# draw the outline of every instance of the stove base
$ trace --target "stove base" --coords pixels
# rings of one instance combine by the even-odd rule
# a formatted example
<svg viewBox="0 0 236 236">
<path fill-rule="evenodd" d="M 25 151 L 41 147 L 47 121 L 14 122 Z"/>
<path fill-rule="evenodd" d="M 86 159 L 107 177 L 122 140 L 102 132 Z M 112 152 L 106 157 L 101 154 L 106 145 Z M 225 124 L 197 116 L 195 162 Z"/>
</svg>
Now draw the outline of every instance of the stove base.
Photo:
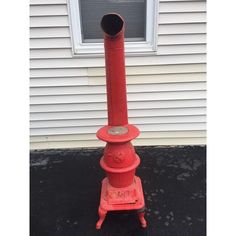
<svg viewBox="0 0 236 236">
<path fill-rule="evenodd" d="M 101 193 L 99 209 L 98 208 L 99 219 L 96 225 L 96 229 L 100 229 L 102 224 L 105 219 L 106 215 L 108 211 L 133 210 L 137 210 L 138 216 L 140 222 L 142 227 L 144 228 L 148 225 L 144 217 L 145 212 L 144 214 L 145 205 L 142 187 L 141 181 L 139 177 L 135 176 L 134 178 L 134 182 L 130 186 L 122 188 L 117 188 L 113 187 L 109 184 L 108 179 L 107 177 L 103 179 Z"/>
</svg>

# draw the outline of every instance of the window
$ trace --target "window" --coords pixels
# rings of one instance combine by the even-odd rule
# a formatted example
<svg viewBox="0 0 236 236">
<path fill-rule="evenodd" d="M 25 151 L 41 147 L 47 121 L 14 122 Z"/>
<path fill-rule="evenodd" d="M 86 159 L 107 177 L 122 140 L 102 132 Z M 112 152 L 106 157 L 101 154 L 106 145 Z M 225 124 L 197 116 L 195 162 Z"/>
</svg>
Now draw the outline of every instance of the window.
<svg viewBox="0 0 236 236">
<path fill-rule="evenodd" d="M 157 6 L 157 0 L 69 0 L 69 4 L 70 20 L 72 37 L 73 51 L 75 55 L 100 55 L 104 52 L 103 45 L 103 34 L 100 26 L 100 22 L 103 15 L 107 13 L 115 12 L 121 15 L 125 21 L 125 50 L 128 55 L 140 55 L 152 53 L 156 51 L 156 40 Z"/>
</svg>

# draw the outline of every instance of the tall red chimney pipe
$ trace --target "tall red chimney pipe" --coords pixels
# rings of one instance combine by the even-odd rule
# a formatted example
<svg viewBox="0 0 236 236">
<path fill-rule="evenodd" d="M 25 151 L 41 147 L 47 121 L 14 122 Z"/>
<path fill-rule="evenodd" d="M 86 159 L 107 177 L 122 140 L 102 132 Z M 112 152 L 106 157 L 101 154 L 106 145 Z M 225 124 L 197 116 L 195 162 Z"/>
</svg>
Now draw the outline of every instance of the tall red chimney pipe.
<svg viewBox="0 0 236 236">
<path fill-rule="evenodd" d="M 107 143 L 104 150 L 104 154 L 99 163 L 106 173 L 107 177 L 103 179 L 101 193 L 99 209 L 99 219 L 96 225 L 96 229 L 100 229 L 103 222 L 108 211 L 123 210 L 137 210 L 142 227 L 146 227 L 147 224 L 144 218 L 144 211 L 145 205 L 141 181 L 139 177 L 135 176 L 135 171 L 140 162 L 139 156 L 135 153 L 135 149 L 130 141 L 137 137 L 140 134 L 138 128 L 128 123 L 126 90 L 125 71 L 124 44 L 124 21 L 120 15 L 113 13 L 102 16 L 101 26 L 104 32 L 105 61 L 106 67 L 107 102 L 108 112 L 108 124 L 97 131 L 97 137 Z"/>
<path fill-rule="evenodd" d="M 104 42 L 105 54 L 106 74 L 107 95 L 108 115 L 108 125 L 115 126 L 119 126 L 128 124 L 127 109 L 126 87 L 125 70 L 124 45 L 124 21 L 119 15 L 115 14 L 109 14 L 102 17 L 101 26 L 104 32 Z"/>
</svg>

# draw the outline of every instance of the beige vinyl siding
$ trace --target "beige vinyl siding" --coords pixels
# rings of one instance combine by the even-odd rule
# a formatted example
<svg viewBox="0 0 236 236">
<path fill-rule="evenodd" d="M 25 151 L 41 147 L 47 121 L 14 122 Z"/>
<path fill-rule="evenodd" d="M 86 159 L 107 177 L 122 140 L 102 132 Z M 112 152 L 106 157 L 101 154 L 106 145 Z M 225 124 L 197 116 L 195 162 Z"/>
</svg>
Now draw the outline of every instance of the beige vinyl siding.
<svg viewBox="0 0 236 236">
<path fill-rule="evenodd" d="M 145 56 L 126 56 L 126 65 L 129 115 L 129 121 L 139 127 L 141 134 L 134 142 L 135 145 L 186 145 L 205 144 L 206 132 L 206 2 L 193 0 L 160 0 L 157 33 L 157 55 Z M 66 0 L 30 0 L 30 57 L 30 135 L 31 149 L 56 148 L 92 147 L 104 146 L 103 142 L 97 140 L 95 132 L 107 122 L 106 115 L 105 74 L 104 57 L 74 57 L 72 53 L 67 2 Z"/>
</svg>

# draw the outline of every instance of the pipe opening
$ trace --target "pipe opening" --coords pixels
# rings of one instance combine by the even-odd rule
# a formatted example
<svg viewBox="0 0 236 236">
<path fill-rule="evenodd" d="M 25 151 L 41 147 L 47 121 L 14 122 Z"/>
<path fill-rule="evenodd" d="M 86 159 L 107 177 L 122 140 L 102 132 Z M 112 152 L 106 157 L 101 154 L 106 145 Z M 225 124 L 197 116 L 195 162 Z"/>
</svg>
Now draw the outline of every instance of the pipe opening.
<svg viewBox="0 0 236 236">
<path fill-rule="evenodd" d="M 114 36 L 116 35 L 122 30 L 124 23 L 123 19 L 118 14 L 112 13 L 110 14 L 108 14 L 104 15 L 101 21 L 101 26 L 104 32 L 110 36 Z"/>
</svg>

